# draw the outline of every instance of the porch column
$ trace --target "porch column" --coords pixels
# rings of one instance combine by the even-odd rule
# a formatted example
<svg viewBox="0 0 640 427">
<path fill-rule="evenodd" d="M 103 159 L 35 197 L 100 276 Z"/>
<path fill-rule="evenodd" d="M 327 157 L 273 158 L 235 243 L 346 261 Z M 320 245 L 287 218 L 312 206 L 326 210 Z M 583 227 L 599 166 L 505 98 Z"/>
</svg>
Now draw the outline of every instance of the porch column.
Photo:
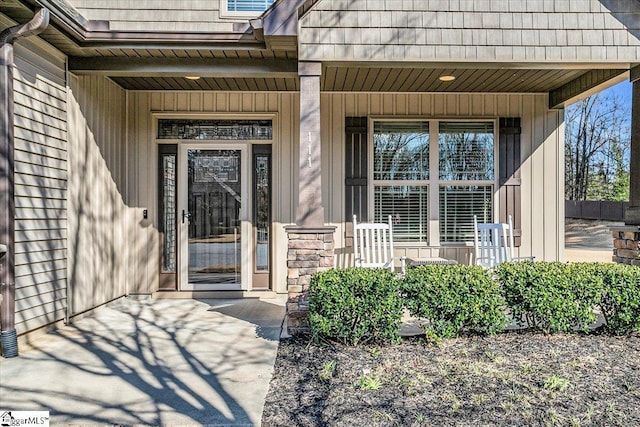
<svg viewBox="0 0 640 427">
<path fill-rule="evenodd" d="M 321 172 L 322 168 L 321 161 L 320 96 L 321 63 L 309 62 L 300 62 L 299 66 L 300 86 L 300 129 L 299 152 L 299 178 L 298 187 L 299 191 L 296 221 L 297 226 L 315 227 L 324 225 L 324 209 L 322 203 Z"/>
<path fill-rule="evenodd" d="M 631 136 L 630 159 L 630 201 L 629 206 L 625 213 L 625 218 L 626 226 L 612 228 L 612 232 L 614 240 L 614 252 L 613 261 L 615 262 L 633 265 L 640 266 L 640 65 L 631 70 L 632 96 Z"/>
<path fill-rule="evenodd" d="M 334 236 L 335 226 L 324 226 L 324 210 L 322 202 L 321 171 L 320 89 L 321 63 L 301 62 L 299 66 L 300 88 L 300 124 L 298 202 L 296 213 L 296 224 L 285 227 L 288 237 L 288 246 L 287 265 L 288 269 L 287 282 L 288 299 L 287 304 L 287 328 L 289 335 L 309 332 L 308 315 L 309 308 L 307 294 L 312 274 L 334 266 Z"/>
<path fill-rule="evenodd" d="M 630 202 L 629 207 L 626 212 L 625 220 L 627 225 L 640 225 L 640 66 L 637 66 L 631 70 L 632 92 L 631 138 L 630 157 Z"/>
</svg>

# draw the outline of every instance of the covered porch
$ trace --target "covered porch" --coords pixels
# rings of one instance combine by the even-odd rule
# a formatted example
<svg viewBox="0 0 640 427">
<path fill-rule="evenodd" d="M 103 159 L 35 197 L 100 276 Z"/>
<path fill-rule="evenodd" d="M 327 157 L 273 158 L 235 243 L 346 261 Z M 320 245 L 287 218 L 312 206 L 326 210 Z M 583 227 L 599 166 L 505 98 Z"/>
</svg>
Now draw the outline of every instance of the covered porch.
<svg viewBox="0 0 640 427">
<path fill-rule="evenodd" d="M 55 2 L 48 2 L 56 18 L 41 36 L 17 46 L 18 129 L 22 130 L 16 172 L 19 197 L 15 230 L 8 223 L 1 226 L 11 255 L 19 247 L 14 270 L 5 282 L 17 282 L 18 305 L 24 313 L 21 332 L 69 318 L 122 295 L 174 292 L 196 298 L 199 292 L 224 292 L 228 295 L 288 294 L 290 314 L 304 308 L 303 295 L 314 272 L 328 267 L 352 265 L 349 223 L 353 214 L 366 221 L 390 214 L 407 221 L 398 256 L 453 258 L 468 264 L 470 248 L 465 241 L 474 212 L 498 222 L 512 214 L 517 232 L 518 255 L 544 260 L 563 260 L 564 177 L 563 154 L 563 106 L 627 78 L 634 82 L 634 109 L 638 111 L 640 42 L 631 18 L 638 12 L 637 2 L 582 1 L 571 11 L 563 1 L 532 3 L 526 11 L 520 2 L 505 2 L 506 10 L 497 11 L 490 1 L 467 11 L 470 1 L 450 10 L 430 10 L 430 1 L 399 8 L 399 2 L 323 2 L 292 0 L 278 2 L 259 19 L 225 24 L 222 32 L 110 31 L 104 21 L 90 21 Z M 232 244 L 233 282 L 210 287 L 189 279 L 190 244 Z M 386 135 L 420 135 L 420 168 L 396 176 L 376 168 L 382 158 L 376 151 Z M 225 190 L 225 220 L 216 220 L 204 207 L 200 213 L 210 219 L 203 236 L 189 235 L 197 221 L 187 196 L 199 179 Z M 444 173 L 446 135 L 482 136 L 483 146 L 469 151 L 481 166 Z M 629 223 L 637 222 L 640 200 L 638 114 L 634 114 Z M 30 20 L 36 2 L 16 1 L 0 5 L 2 28 Z M 175 127 L 232 126 L 243 131 L 230 138 L 190 132 L 162 133 L 164 121 Z M 204 275 L 226 270 L 230 261 L 199 266 Z M 239 166 L 236 182 L 230 169 L 222 171 L 215 161 L 232 161 Z M 199 177 L 190 166 L 209 162 L 211 166 Z M 592 17 L 587 29 L 577 27 L 582 15 Z M 53 313 L 35 314 L 33 306 L 45 306 Z M 38 126 L 51 132 L 52 138 L 31 129 Z M 33 144 L 45 151 L 32 154 Z M 204 152 L 206 162 L 193 159 Z M 45 271 L 33 269 L 34 259 Z"/>
</svg>

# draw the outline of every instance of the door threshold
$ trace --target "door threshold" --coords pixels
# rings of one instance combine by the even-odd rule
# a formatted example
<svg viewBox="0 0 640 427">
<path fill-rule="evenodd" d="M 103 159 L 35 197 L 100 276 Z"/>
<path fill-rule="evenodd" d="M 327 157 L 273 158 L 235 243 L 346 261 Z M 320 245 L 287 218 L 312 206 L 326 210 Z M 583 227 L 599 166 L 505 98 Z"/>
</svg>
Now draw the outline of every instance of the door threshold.
<svg viewBox="0 0 640 427">
<path fill-rule="evenodd" d="M 279 295 L 273 291 L 246 291 L 230 290 L 228 291 L 157 291 L 152 294 L 152 299 L 234 299 L 251 298 L 274 299 Z"/>
</svg>

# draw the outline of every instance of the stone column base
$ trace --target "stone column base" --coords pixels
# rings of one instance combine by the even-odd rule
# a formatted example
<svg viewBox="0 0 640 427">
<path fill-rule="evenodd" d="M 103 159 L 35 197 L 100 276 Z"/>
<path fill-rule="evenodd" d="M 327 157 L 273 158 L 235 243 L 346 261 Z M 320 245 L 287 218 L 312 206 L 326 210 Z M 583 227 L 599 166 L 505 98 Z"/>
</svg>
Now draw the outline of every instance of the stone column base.
<svg viewBox="0 0 640 427">
<path fill-rule="evenodd" d="M 631 206 L 626 209 L 625 214 L 625 223 L 628 225 L 640 225 L 640 206 Z"/>
<path fill-rule="evenodd" d="M 630 226 L 618 227 L 612 228 L 612 236 L 614 239 L 614 246 L 613 261 L 619 263 L 627 264 L 636 266 L 640 266 L 640 226 Z"/>
<path fill-rule="evenodd" d="M 286 309 L 287 331 L 290 335 L 302 334 L 310 332 L 308 320 L 309 305 L 307 297 L 308 288 L 313 274 L 320 271 L 326 270 L 334 266 L 334 226 L 317 227 L 285 226 L 288 237 L 287 268 L 288 266 L 287 285 L 288 297 Z"/>
</svg>

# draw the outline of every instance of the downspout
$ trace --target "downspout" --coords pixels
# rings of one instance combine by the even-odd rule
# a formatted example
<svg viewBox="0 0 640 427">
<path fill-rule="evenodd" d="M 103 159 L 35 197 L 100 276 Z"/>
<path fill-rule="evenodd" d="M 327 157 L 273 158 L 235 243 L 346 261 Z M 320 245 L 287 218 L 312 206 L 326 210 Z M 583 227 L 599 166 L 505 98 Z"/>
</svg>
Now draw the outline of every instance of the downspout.
<svg viewBox="0 0 640 427">
<path fill-rule="evenodd" d="M 18 356 L 17 334 L 15 328 L 15 235 L 14 170 L 14 118 L 13 73 L 14 64 L 13 45 L 19 39 L 39 34 L 47 28 L 50 15 L 48 9 L 39 9 L 28 23 L 11 27 L 6 29 L 0 33 L 0 185 L 0 247 L 0 329 L 0 343 L 2 347 L 3 357 L 8 358 Z"/>
</svg>

